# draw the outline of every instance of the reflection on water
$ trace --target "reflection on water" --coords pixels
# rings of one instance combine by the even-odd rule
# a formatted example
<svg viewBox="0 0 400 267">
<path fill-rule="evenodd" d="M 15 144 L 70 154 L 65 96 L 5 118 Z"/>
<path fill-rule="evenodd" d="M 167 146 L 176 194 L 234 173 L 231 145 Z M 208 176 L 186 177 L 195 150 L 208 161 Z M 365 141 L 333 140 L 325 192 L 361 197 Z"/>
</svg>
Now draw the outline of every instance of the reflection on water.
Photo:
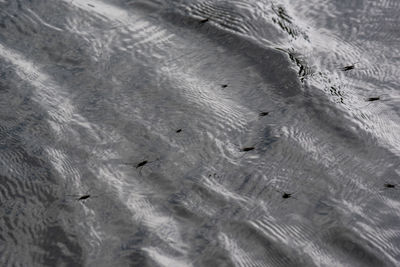
<svg viewBox="0 0 400 267">
<path fill-rule="evenodd" d="M 400 33 L 395 26 L 399 24 L 400 3 L 396 1 L 275 1 L 257 0 L 212 1 L 114 0 L 16 1 L 0 0 L 0 261 L 2 266 L 397 266 L 400 262 L 400 201 L 399 194 L 400 168 L 399 49 Z"/>
</svg>

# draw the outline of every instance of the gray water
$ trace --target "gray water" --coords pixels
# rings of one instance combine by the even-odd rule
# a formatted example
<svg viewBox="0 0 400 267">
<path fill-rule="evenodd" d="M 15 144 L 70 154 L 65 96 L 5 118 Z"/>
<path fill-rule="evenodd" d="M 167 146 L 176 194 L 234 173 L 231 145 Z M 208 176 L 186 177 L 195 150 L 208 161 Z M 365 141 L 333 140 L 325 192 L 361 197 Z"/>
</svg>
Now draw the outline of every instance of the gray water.
<svg viewBox="0 0 400 267">
<path fill-rule="evenodd" d="M 240 0 L 212 1 L 186 0 L 0 0 L 0 266 L 400 266 L 400 113 L 400 0 L 304 0 L 298 1 Z"/>
</svg>

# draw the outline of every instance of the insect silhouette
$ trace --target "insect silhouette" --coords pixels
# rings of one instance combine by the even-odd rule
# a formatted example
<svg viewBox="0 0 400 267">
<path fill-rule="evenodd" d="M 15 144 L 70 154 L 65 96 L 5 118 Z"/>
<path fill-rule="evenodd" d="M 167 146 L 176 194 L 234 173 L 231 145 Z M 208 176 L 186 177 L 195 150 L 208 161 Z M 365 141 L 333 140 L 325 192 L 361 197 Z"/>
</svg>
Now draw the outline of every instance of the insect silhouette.
<svg viewBox="0 0 400 267">
<path fill-rule="evenodd" d="M 89 6 L 94 8 L 95 6 L 91 4 L 86 4 Z"/>
<path fill-rule="evenodd" d="M 259 115 L 259 117 L 263 117 L 269 115 L 269 112 L 260 112 Z"/>
<path fill-rule="evenodd" d="M 148 162 L 149 161 L 145 160 L 141 162 L 136 165 L 136 169 L 137 169 L 146 165 Z"/>
<path fill-rule="evenodd" d="M 293 196 L 291 195 L 294 193 L 289 193 L 283 192 L 282 197 L 282 198 L 287 199 Z"/>
<path fill-rule="evenodd" d="M 85 200 L 91 197 L 91 195 L 89 194 L 85 194 L 87 195 L 84 195 L 78 198 L 77 200 L 80 201 Z"/>
<path fill-rule="evenodd" d="M 248 146 L 242 147 L 236 144 L 234 145 L 238 146 L 240 152 L 248 152 L 252 151 L 256 149 L 256 145 L 260 143 L 261 142 L 263 141 L 260 141 L 251 146 Z"/>
<path fill-rule="evenodd" d="M 183 129 L 180 129 L 176 130 L 176 133 L 180 133 L 182 130 Z"/>
<path fill-rule="evenodd" d="M 222 84 L 221 87 L 223 88 L 227 88 L 229 86 L 226 84 Z"/>
<path fill-rule="evenodd" d="M 145 160 L 140 162 L 133 166 L 135 166 L 136 169 L 139 169 L 139 173 L 141 176 L 141 172 L 143 168 L 144 167 L 149 164 L 150 164 L 159 160 L 159 158 L 156 159 L 152 161 Z M 132 163 L 123 163 L 126 165 L 133 165 Z"/>
<path fill-rule="evenodd" d="M 80 194 L 76 195 L 77 194 L 73 195 L 66 195 L 69 196 L 75 197 L 75 200 L 79 202 L 83 202 L 83 201 L 88 199 L 91 198 L 96 198 L 100 196 L 101 195 L 93 195 L 89 193 L 90 189 L 87 192 L 81 195 Z"/>
<path fill-rule="evenodd" d="M 204 24 L 210 20 L 207 18 L 203 19 L 199 21 L 200 24 Z"/>
<path fill-rule="evenodd" d="M 250 146 L 241 146 L 237 144 L 234 143 L 234 145 L 236 145 L 239 152 L 243 152 L 242 156 L 241 157 L 245 156 L 248 153 L 246 152 L 250 152 L 256 149 L 257 144 L 261 143 L 263 141 L 261 140 L 257 142 Z"/>
<path fill-rule="evenodd" d="M 357 64 L 360 62 L 356 62 L 354 63 L 353 63 L 349 65 L 345 66 L 339 69 L 341 70 L 345 72 L 345 71 L 349 71 L 355 69 L 356 65 Z"/>
<path fill-rule="evenodd" d="M 353 70 L 355 68 L 355 64 L 351 64 L 353 65 L 346 66 L 341 68 L 342 71 L 346 71 Z"/>
<path fill-rule="evenodd" d="M 284 199 L 288 199 L 294 197 L 292 198 L 296 198 L 293 196 L 296 192 L 289 193 L 284 191 L 276 190 L 279 194 L 280 193 L 282 198 Z"/>
<path fill-rule="evenodd" d="M 386 188 L 394 188 L 397 186 L 395 184 L 387 183 L 385 183 L 384 186 Z"/>
<path fill-rule="evenodd" d="M 366 99 L 366 101 L 371 102 L 375 101 L 380 100 L 380 96 L 376 97 L 371 97 Z"/>
<path fill-rule="evenodd" d="M 251 151 L 255 149 L 255 147 L 254 147 L 250 146 L 252 147 L 248 147 L 240 148 L 241 153 L 242 152 L 246 152 Z"/>
</svg>

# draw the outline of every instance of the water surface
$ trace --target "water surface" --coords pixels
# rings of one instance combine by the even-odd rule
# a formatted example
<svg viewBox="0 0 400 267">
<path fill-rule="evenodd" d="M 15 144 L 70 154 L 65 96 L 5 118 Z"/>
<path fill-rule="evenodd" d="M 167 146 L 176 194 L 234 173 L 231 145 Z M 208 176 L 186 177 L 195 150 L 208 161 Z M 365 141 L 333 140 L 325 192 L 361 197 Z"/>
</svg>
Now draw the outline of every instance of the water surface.
<svg viewBox="0 0 400 267">
<path fill-rule="evenodd" d="M 400 2 L 395 0 L 370 0 L 346 1 L 324 0 L 299 1 L 239 0 L 226 1 L 172 0 L 103 0 L 0 0 L 0 261 L 2 266 L 398 266 L 400 262 L 400 138 L 400 45 Z"/>
</svg>

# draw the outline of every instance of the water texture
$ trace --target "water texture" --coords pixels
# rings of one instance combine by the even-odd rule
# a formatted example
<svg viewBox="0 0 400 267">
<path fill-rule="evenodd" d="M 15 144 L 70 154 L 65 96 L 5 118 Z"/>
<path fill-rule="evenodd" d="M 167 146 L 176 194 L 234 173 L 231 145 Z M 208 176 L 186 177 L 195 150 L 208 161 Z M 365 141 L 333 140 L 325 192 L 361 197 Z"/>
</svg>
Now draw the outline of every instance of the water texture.
<svg viewBox="0 0 400 267">
<path fill-rule="evenodd" d="M 266 0 L 0 0 L 0 266 L 333 266 L 400 266 L 400 258 L 400 2 L 396 0 L 366 0 L 348 1 L 326 0 L 272 1 Z"/>
</svg>

